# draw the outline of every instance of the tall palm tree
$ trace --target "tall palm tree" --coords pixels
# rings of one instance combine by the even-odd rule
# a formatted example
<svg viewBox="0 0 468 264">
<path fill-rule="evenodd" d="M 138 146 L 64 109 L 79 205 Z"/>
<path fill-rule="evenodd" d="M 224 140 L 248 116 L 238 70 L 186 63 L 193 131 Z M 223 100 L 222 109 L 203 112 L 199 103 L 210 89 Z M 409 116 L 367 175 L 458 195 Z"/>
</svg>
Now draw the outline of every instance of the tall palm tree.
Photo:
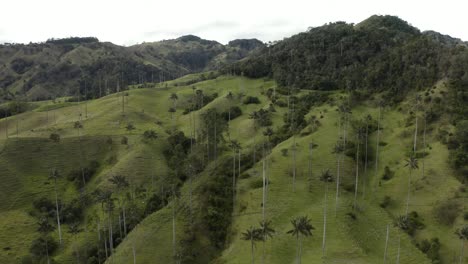
<svg viewBox="0 0 468 264">
<path fill-rule="evenodd" d="M 176 109 L 178 97 L 176 93 L 171 93 L 170 98 L 173 102 L 173 108 Z"/>
<path fill-rule="evenodd" d="M 76 235 L 81 232 L 83 231 L 83 230 L 79 228 L 79 224 L 77 223 L 72 223 L 69 227 L 68 233 L 70 233 L 73 237 L 74 242 L 75 240 L 75 251 L 77 259 L 77 263 L 80 263 L 80 256 L 78 247 L 76 245 Z"/>
<path fill-rule="evenodd" d="M 468 225 L 466 225 L 456 231 L 456 235 L 458 236 L 461 241 L 461 247 L 460 258 L 459 263 L 462 264 L 464 256 L 464 251 L 465 241 L 467 241 L 468 239 Z"/>
<path fill-rule="evenodd" d="M 235 201 L 235 197 L 236 191 L 235 193 L 236 187 L 236 156 L 238 151 L 240 151 L 241 146 L 239 142 L 236 140 L 231 140 L 231 142 L 230 146 L 233 152 L 233 180 L 232 185 L 233 203 L 233 205 Z M 239 161 L 240 163 L 240 158 Z M 240 168 L 239 169 L 240 171 Z"/>
<path fill-rule="evenodd" d="M 405 160 L 405 164 L 404 166 L 409 168 L 408 187 L 407 199 L 406 204 L 406 208 L 405 213 L 406 217 L 408 217 L 409 203 L 410 199 L 411 183 L 411 177 L 412 171 L 419 168 L 418 165 L 418 160 L 413 156 L 411 156 L 411 157 Z"/>
<path fill-rule="evenodd" d="M 126 218 L 126 213 L 124 200 L 122 194 L 122 193 L 125 189 L 129 187 L 129 184 L 125 176 L 118 175 L 114 175 L 109 181 L 116 186 L 118 197 L 119 195 L 119 205 L 121 210 L 123 221 L 123 228 L 125 237 L 127 235 Z M 121 231 L 122 222 L 120 221 L 119 221 L 119 227 Z M 120 219 L 120 215 L 119 213 L 119 217 Z M 121 239 L 123 239 L 122 236 Z"/>
<path fill-rule="evenodd" d="M 259 228 L 255 228 L 251 226 L 249 229 L 242 233 L 242 235 L 241 239 L 246 241 L 250 241 L 251 243 L 251 260 L 252 264 L 256 263 L 255 262 L 254 252 L 255 244 L 255 243 L 262 240 L 262 230 Z"/>
<path fill-rule="evenodd" d="M 41 217 L 38 222 L 38 227 L 37 231 L 38 231 L 42 234 L 44 238 L 45 244 L 46 250 L 45 248 L 47 260 L 47 264 L 50 264 L 49 252 L 48 245 L 48 234 L 53 231 L 54 227 L 49 223 L 48 218 L 44 216 L 45 217 Z"/>
<path fill-rule="evenodd" d="M 260 226 L 261 234 L 263 245 L 262 259 L 262 263 L 264 263 L 265 259 L 265 242 L 268 238 L 272 238 L 275 231 L 272 227 L 271 225 L 271 221 L 268 221 L 264 220 L 260 222 Z"/>
<path fill-rule="evenodd" d="M 312 226 L 311 221 L 307 216 L 301 216 L 293 219 L 292 218 L 291 223 L 293 227 L 294 228 L 286 232 L 291 235 L 295 237 L 296 237 L 297 244 L 296 255 L 296 263 L 300 264 L 301 262 L 302 248 L 302 240 L 305 235 L 305 237 L 312 236 L 312 232 L 315 228 Z"/>
<path fill-rule="evenodd" d="M 59 173 L 56 169 L 53 169 L 50 174 L 49 177 L 49 179 L 53 179 L 54 181 L 55 202 L 56 204 L 56 215 L 58 231 L 59 238 L 59 242 L 61 245 L 62 241 L 61 224 L 60 217 L 60 211 L 58 201 L 57 184 L 57 180 L 61 177 Z"/>
</svg>

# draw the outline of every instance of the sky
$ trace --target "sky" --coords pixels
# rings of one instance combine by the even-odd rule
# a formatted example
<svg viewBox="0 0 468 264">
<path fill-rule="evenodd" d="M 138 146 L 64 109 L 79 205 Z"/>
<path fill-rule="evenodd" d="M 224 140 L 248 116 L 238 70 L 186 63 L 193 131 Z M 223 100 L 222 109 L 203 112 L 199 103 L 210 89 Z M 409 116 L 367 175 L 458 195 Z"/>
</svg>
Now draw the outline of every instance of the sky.
<svg viewBox="0 0 468 264">
<path fill-rule="evenodd" d="M 8 42 L 17 43 L 41 42 L 51 38 L 61 38 L 73 36 L 93 36 L 102 41 L 107 41 L 126 46 L 147 42 L 176 38 L 183 35 L 192 34 L 210 40 L 215 40 L 224 44 L 236 38 L 256 38 L 265 42 L 279 40 L 306 30 L 310 27 L 317 27 L 329 22 L 344 21 L 350 23 L 358 23 L 374 14 L 383 15 L 396 15 L 421 30 L 433 30 L 468 41 L 468 17 L 465 12 L 468 8 L 468 1 L 464 0 L 425 1 L 397 0 L 388 1 L 372 0 L 323 0 L 319 1 L 311 0 L 237 0 L 233 1 L 195 0 L 190 1 L 172 0 L 81 0 L 77 1 L 63 0 L 0 0 L 0 43 Z"/>
</svg>

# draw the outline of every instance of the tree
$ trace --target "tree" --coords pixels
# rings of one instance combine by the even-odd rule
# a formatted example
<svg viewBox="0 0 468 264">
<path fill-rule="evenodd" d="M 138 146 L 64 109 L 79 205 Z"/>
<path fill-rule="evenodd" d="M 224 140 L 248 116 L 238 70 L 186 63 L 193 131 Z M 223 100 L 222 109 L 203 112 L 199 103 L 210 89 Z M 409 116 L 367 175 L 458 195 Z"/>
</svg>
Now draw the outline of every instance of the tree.
<svg viewBox="0 0 468 264">
<path fill-rule="evenodd" d="M 297 217 L 291 220 L 291 223 L 293 227 L 294 228 L 288 231 L 287 230 L 287 234 L 291 234 L 292 236 L 296 237 L 297 244 L 296 253 L 296 262 L 299 264 L 301 263 L 302 247 L 302 240 L 305 235 L 305 237 L 312 236 L 312 230 L 315 230 L 311 223 L 311 219 L 310 219 L 306 216 L 300 216 L 302 217 Z"/>
<path fill-rule="evenodd" d="M 59 242 L 61 245 L 62 241 L 61 224 L 60 217 L 60 211 L 58 201 L 57 184 L 57 180 L 61 177 L 57 170 L 55 169 L 53 169 L 50 174 L 49 177 L 49 179 L 53 179 L 54 181 L 55 202 L 56 206 L 56 215 L 58 231 L 59 238 Z"/>
<path fill-rule="evenodd" d="M 264 220 L 260 222 L 260 227 L 263 245 L 262 259 L 262 263 L 264 263 L 265 253 L 265 242 L 268 238 L 272 238 L 275 231 L 272 227 L 271 225 L 271 221 L 268 221 Z"/>
<path fill-rule="evenodd" d="M 50 140 L 51 140 L 56 143 L 60 142 L 60 135 L 56 133 L 53 133 L 49 135 Z"/>
<path fill-rule="evenodd" d="M 68 233 L 72 234 L 75 242 L 75 251 L 77 259 L 77 263 L 80 263 L 80 256 L 79 251 L 76 245 L 76 235 L 81 232 L 83 231 L 83 230 L 79 228 L 79 223 L 76 222 L 69 225 Z"/>
<path fill-rule="evenodd" d="M 233 152 L 233 179 L 232 186 L 233 200 L 233 204 L 235 203 L 236 189 L 236 158 L 237 152 L 239 152 L 241 148 L 241 146 L 239 142 L 235 140 L 231 140 L 231 142 L 230 146 Z M 240 158 L 239 161 L 240 163 Z M 240 166 L 239 169 L 240 171 Z"/>
<path fill-rule="evenodd" d="M 461 241 L 461 246 L 460 259 L 459 263 L 461 264 L 463 263 L 464 253 L 464 247 L 465 243 L 468 239 L 468 225 L 466 225 L 461 228 L 457 230 L 455 234 L 458 236 Z"/>
<path fill-rule="evenodd" d="M 118 175 L 114 175 L 109 181 L 110 182 L 116 186 L 118 195 L 119 195 L 119 205 L 122 213 L 123 223 L 124 235 L 127 236 L 126 217 L 125 204 L 122 196 L 122 192 L 129 186 L 129 184 L 125 176 Z M 119 220 L 119 226 L 121 232 L 121 226 L 122 223 Z M 121 239 L 123 239 L 122 236 L 121 234 Z"/>
<path fill-rule="evenodd" d="M 158 138 L 158 135 L 156 131 L 152 130 L 146 130 L 143 135 L 145 139 L 153 140 Z"/>
<path fill-rule="evenodd" d="M 262 240 L 262 230 L 259 228 L 250 227 L 249 229 L 242 233 L 242 235 L 241 239 L 246 241 L 250 241 L 251 245 L 251 256 L 252 264 L 256 263 L 255 262 L 254 252 L 255 244 L 255 243 Z"/>
<path fill-rule="evenodd" d="M 411 156 L 411 157 L 405 160 L 405 164 L 404 166 L 409 168 L 408 187 L 407 199 L 406 204 L 406 208 L 405 213 L 406 217 L 408 217 L 409 203 L 410 199 L 411 183 L 411 175 L 413 170 L 418 169 L 418 160 L 413 156 Z"/>
<path fill-rule="evenodd" d="M 173 102 L 173 108 L 176 109 L 178 97 L 176 93 L 171 93 L 170 98 Z"/>
<path fill-rule="evenodd" d="M 130 133 L 137 128 L 131 123 L 128 123 L 126 127 L 125 127 L 128 132 Z"/>
<path fill-rule="evenodd" d="M 45 248 L 47 260 L 47 263 L 50 264 L 49 253 L 48 238 L 48 234 L 54 230 L 54 228 L 49 222 L 47 217 L 44 216 L 40 218 L 37 224 L 38 224 L 38 228 L 37 231 L 41 233 L 41 234 L 44 238 L 45 244 Z"/>
</svg>

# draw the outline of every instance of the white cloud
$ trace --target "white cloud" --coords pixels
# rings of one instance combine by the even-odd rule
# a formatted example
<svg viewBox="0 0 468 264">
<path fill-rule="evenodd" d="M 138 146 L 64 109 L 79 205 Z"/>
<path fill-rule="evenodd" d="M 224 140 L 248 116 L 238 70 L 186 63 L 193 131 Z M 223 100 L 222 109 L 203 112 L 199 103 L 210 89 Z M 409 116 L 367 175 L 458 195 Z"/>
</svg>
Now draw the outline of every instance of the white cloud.
<svg viewBox="0 0 468 264">
<path fill-rule="evenodd" d="M 468 6 L 464 0 L 429 1 L 418 1 L 396 0 L 392 1 L 366 0 L 344 1 L 334 0 L 322 1 L 300 0 L 278 1 L 256 0 L 221 1 L 207 0 L 190 1 L 120 0 L 83 0 L 79 1 L 47 0 L 26 0 L 10 1 L 4 0 L 2 6 L 0 38 L 23 43 L 43 41 L 51 37 L 86 36 L 96 36 L 101 40 L 123 45 L 154 41 L 176 37 L 187 34 L 194 34 L 203 38 L 216 40 L 225 43 L 235 38 L 258 38 L 264 41 L 277 40 L 305 30 L 310 26 L 319 26 L 328 22 L 341 21 L 357 23 L 374 14 L 389 14 L 401 17 L 422 30 L 433 30 L 466 40 L 468 40 L 468 31 L 464 28 L 468 21 L 464 13 Z"/>
</svg>

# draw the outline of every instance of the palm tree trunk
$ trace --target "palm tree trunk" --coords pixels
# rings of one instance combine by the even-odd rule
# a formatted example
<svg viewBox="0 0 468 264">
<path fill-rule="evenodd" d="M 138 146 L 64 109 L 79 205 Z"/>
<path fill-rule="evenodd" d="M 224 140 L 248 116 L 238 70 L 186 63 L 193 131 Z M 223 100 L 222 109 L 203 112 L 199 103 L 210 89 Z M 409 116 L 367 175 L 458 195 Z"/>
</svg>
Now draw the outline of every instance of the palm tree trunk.
<svg viewBox="0 0 468 264">
<path fill-rule="evenodd" d="M 465 242 L 464 241 L 466 240 L 462 239 L 461 239 L 461 248 L 460 259 L 459 264 L 462 264 L 463 263 L 464 253 L 464 244 Z"/>
<path fill-rule="evenodd" d="M 308 175 L 309 187 L 309 191 L 311 191 L 312 174 L 312 153 L 313 143 L 310 143 L 309 146 L 309 154 L 308 171 Z"/>
<path fill-rule="evenodd" d="M 175 212 L 175 198 L 174 187 L 172 187 L 173 197 L 172 214 L 172 237 L 173 255 L 174 258 L 176 264 L 177 263 L 176 258 L 176 229 Z"/>
<path fill-rule="evenodd" d="M 401 235 L 399 230 L 398 233 L 399 231 L 398 240 L 398 246 L 397 255 L 396 264 L 399 264 L 400 260 L 400 256 L 401 240 Z"/>
<path fill-rule="evenodd" d="M 251 240 L 251 256 L 252 264 L 254 264 L 254 259 L 255 261 L 254 256 L 254 246 L 253 237 Z"/>
<path fill-rule="evenodd" d="M 375 164 L 375 172 L 374 170 L 375 175 L 375 179 L 377 179 L 378 171 L 378 167 L 379 151 L 380 131 L 381 113 L 381 106 L 379 106 L 379 114 L 378 119 L 377 136 L 376 149 Z"/>
<path fill-rule="evenodd" d="M 411 182 L 411 174 L 412 170 L 410 167 L 409 171 L 408 184 L 408 191 L 407 196 L 406 207 L 405 214 L 407 218 L 408 216 L 409 205 L 410 199 Z"/>
<path fill-rule="evenodd" d="M 357 202 L 358 187 L 359 179 L 359 148 L 360 144 L 359 143 L 359 138 L 357 141 L 356 162 L 356 169 L 355 186 L 354 201 L 353 210 L 356 210 Z"/>
<path fill-rule="evenodd" d="M 62 242 L 62 238 L 61 227 L 60 220 L 59 207 L 58 202 L 57 185 L 57 181 L 55 177 L 54 182 L 55 199 L 56 205 L 56 213 L 57 223 L 59 238 L 59 244 L 63 243 Z"/>
<path fill-rule="evenodd" d="M 134 245 L 132 245 L 133 260 L 133 264 L 136 264 L 136 250 Z"/>
<path fill-rule="evenodd" d="M 324 222 L 323 231 L 322 250 L 322 256 L 325 257 L 326 243 L 326 235 L 327 217 L 327 204 L 328 186 L 328 179 L 326 179 L 325 185 L 325 189 L 324 208 Z"/>
<path fill-rule="evenodd" d="M 297 234 L 296 237 L 296 263 L 299 264 L 299 234 Z"/>
<path fill-rule="evenodd" d="M 367 177 L 368 156 L 368 121 L 366 121 L 366 127 L 365 144 L 365 161 L 364 172 L 362 182 L 363 182 L 362 195 L 363 200 L 365 196 L 366 181 L 365 180 Z"/>
<path fill-rule="evenodd" d="M 266 183 L 265 166 L 265 158 L 263 158 L 263 162 L 262 177 L 263 182 L 262 185 L 262 218 L 264 224 L 265 222 L 265 215 L 266 199 L 265 201 L 266 195 Z"/>
<path fill-rule="evenodd" d="M 127 232 L 126 219 L 126 211 L 124 203 L 123 206 L 123 224 L 124 234 L 125 238 L 127 236 Z"/>
<path fill-rule="evenodd" d="M 389 237 L 389 226 L 387 223 L 386 235 L 385 246 L 384 253 L 384 257 L 383 264 L 386 264 L 387 254 L 388 245 Z"/>
<path fill-rule="evenodd" d="M 418 123 L 418 118 L 416 114 L 415 122 L 415 126 L 414 139 L 413 154 L 414 155 L 416 154 L 417 148 L 417 139 Z"/>
<path fill-rule="evenodd" d="M 295 192 L 296 188 L 296 146 L 295 133 L 293 136 L 293 192 Z"/>
<path fill-rule="evenodd" d="M 235 189 L 236 179 L 236 154 L 234 149 L 233 154 L 233 177 L 232 188 L 233 202 L 233 206 L 235 203 L 235 191 L 236 187 Z"/>
<path fill-rule="evenodd" d="M 302 252 L 302 235 L 299 240 L 299 264 L 301 264 Z"/>
<path fill-rule="evenodd" d="M 338 153 L 337 156 L 337 178 L 336 187 L 335 204 L 335 219 L 337 215 L 337 211 L 339 203 L 339 196 L 340 178 L 340 167 L 341 153 Z"/>
<path fill-rule="evenodd" d="M 424 153 L 426 150 L 426 114 L 424 111 L 424 121 L 423 138 L 423 149 Z M 424 178 L 425 172 L 425 153 L 423 155 L 424 155 L 422 159 L 422 178 Z"/>
<path fill-rule="evenodd" d="M 50 263 L 48 248 L 48 244 L 47 237 L 45 237 L 45 244 L 46 250 L 47 264 L 51 264 Z"/>
</svg>

